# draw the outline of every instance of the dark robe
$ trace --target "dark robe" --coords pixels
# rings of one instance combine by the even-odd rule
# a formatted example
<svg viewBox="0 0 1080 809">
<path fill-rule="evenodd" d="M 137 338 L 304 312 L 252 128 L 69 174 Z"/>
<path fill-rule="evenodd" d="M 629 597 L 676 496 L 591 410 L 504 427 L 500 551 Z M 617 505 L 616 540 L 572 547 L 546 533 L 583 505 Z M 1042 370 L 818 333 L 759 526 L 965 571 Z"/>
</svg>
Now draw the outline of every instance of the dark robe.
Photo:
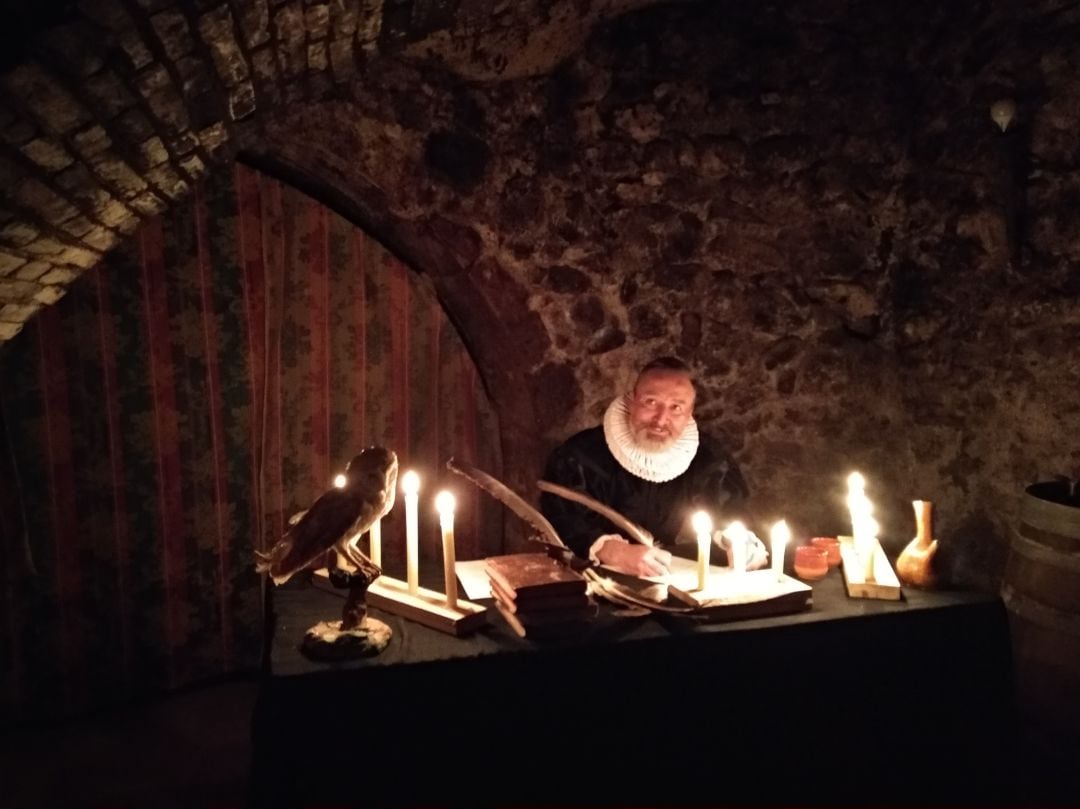
<svg viewBox="0 0 1080 809">
<path fill-rule="evenodd" d="M 549 456 L 544 476 L 545 480 L 583 492 L 607 505 L 651 532 L 658 546 L 670 546 L 681 540 L 694 539 L 689 519 L 694 511 L 702 509 L 709 513 L 716 527 L 720 528 L 725 520 L 742 518 L 742 506 L 749 494 L 747 485 L 735 461 L 707 436 L 701 434 L 697 451 L 687 470 L 680 476 L 663 483 L 650 482 L 634 475 L 621 466 L 607 447 L 602 425 L 576 433 Z M 610 521 L 593 510 L 562 497 L 545 492 L 539 497 L 541 510 L 565 542 L 581 557 L 587 558 L 590 546 L 600 535 L 621 533 Z"/>
</svg>

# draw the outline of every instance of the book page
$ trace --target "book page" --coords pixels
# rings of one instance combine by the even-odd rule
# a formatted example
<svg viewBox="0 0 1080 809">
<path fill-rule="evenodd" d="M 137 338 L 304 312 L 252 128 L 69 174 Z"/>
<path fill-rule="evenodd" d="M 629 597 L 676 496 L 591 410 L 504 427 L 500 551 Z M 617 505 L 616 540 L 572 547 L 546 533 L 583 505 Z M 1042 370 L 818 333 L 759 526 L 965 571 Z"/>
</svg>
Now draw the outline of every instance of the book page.
<svg viewBox="0 0 1080 809">
<path fill-rule="evenodd" d="M 466 598 L 470 600 L 492 598 L 488 575 L 484 567 L 484 559 L 461 561 L 455 561 L 455 573 L 465 592 Z"/>
<path fill-rule="evenodd" d="M 683 589 L 692 589 L 696 587 L 697 577 L 697 561 L 673 555 L 669 567 L 670 573 L 662 576 L 638 577 L 645 581 L 666 584 L 672 584 Z M 709 575 L 724 575 L 729 568 L 710 564 Z M 611 570 L 605 566 L 602 566 L 606 570 Z"/>
</svg>

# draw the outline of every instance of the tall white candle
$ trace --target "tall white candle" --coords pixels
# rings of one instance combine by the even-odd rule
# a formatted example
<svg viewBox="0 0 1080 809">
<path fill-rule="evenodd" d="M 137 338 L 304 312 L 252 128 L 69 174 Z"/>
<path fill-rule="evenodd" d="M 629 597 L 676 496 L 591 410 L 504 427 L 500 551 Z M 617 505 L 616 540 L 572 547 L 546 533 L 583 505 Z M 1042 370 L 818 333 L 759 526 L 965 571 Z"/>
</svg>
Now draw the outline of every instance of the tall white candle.
<svg viewBox="0 0 1080 809">
<path fill-rule="evenodd" d="M 455 569 L 455 551 L 453 527 L 455 504 L 455 498 L 450 492 L 443 490 L 437 496 L 435 502 L 436 508 L 439 514 L 443 549 L 445 590 L 447 605 L 452 610 L 457 608 L 457 581 Z"/>
<path fill-rule="evenodd" d="M 880 526 L 873 517 L 873 505 L 865 494 L 865 480 L 859 472 L 853 472 L 848 478 L 848 506 L 851 514 L 853 546 L 863 568 L 863 578 L 866 583 L 875 581 L 875 562 L 878 544 L 877 534 Z"/>
<path fill-rule="evenodd" d="M 410 470 L 403 473 L 401 484 L 405 502 L 406 530 L 406 550 L 407 582 L 408 592 L 413 595 L 417 594 L 418 588 L 418 505 L 419 477 L 414 471 Z"/>
<path fill-rule="evenodd" d="M 879 526 L 876 520 L 868 516 L 860 528 L 861 538 L 861 549 L 857 545 L 856 549 L 863 564 L 864 582 L 875 582 L 875 565 L 878 543 L 877 534 L 879 530 Z"/>
<path fill-rule="evenodd" d="M 372 562 L 381 568 L 381 519 L 377 519 L 372 524 L 369 530 L 370 556 Z"/>
<path fill-rule="evenodd" d="M 851 473 L 847 479 L 848 488 L 847 503 L 852 525 L 852 537 L 856 538 L 861 520 L 865 513 L 867 502 L 864 491 L 865 479 L 858 471 Z"/>
<path fill-rule="evenodd" d="M 783 569 L 786 547 L 791 538 L 791 531 L 783 519 L 774 524 L 771 530 L 771 564 L 778 581 L 782 581 L 784 577 Z"/>
<path fill-rule="evenodd" d="M 730 567 L 734 573 L 742 573 L 746 571 L 747 551 L 747 530 L 741 521 L 732 521 L 724 531 L 724 536 L 728 539 L 729 549 Z"/>
<path fill-rule="evenodd" d="M 712 532 L 712 521 L 708 513 L 704 511 L 696 511 L 692 517 L 692 524 L 697 537 L 698 551 L 697 576 L 698 580 L 697 585 L 699 590 L 705 590 L 707 584 Z"/>
</svg>

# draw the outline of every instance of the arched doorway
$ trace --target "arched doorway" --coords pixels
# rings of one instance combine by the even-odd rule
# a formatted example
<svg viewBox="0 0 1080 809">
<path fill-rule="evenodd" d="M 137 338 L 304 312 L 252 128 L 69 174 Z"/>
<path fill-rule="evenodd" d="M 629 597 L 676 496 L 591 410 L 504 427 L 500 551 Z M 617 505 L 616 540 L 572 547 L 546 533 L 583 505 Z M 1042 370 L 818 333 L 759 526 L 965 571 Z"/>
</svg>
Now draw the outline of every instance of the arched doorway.
<svg viewBox="0 0 1080 809">
<path fill-rule="evenodd" d="M 358 449 L 376 442 L 390 447 L 421 476 L 421 558 L 438 567 L 439 527 L 430 502 L 442 484 L 458 493 L 458 558 L 476 558 L 501 549 L 503 516 L 498 506 L 444 469 L 449 456 L 500 472 L 499 425 L 469 355 L 426 281 L 349 221 L 292 187 L 240 164 L 203 182 L 188 200 L 143 227 L 131 241 L 71 285 L 65 299 L 41 312 L 0 354 L 0 391 L 13 481 L 0 496 L 7 577 L 0 645 L 13 655 L 2 676 L 5 716 L 42 718 L 258 665 L 261 648 L 261 578 L 254 573 L 254 551 L 279 537 L 289 516 L 311 504 Z M 404 523 L 397 508 L 383 524 L 384 565 L 389 573 L 404 576 Z M 24 535 L 35 570 L 20 561 Z"/>
</svg>

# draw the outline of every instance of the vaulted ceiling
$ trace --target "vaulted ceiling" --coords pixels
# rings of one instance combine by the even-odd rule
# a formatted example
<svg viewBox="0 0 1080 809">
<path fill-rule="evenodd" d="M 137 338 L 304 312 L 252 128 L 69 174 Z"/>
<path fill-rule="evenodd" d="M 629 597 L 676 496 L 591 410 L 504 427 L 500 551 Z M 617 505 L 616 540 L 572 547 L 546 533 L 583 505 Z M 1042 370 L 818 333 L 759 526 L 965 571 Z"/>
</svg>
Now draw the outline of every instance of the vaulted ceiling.
<svg viewBox="0 0 1080 809">
<path fill-rule="evenodd" d="M 13 338 L 39 309 L 60 300 L 67 286 L 142 224 L 191 192 L 193 183 L 259 141 L 261 129 L 288 115 L 296 105 L 347 93 L 350 86 L 362 85 L 369 66 L 385 58 L 432 64 L 476 81 L 544 74 L 577 47 L 596 23 L 652 0 L 620 0 L 507 2 L 503 0 L 230 0 L 183 2 L 164 0 L 85 0 L 77 3 L 15 3 L 5 9 L 0 78 L 0 342 Z"/>
<path fill-rule="evenodd" d="M 283 0 L 82 0 L 4 13 L 0 54 L 0 341 L 12 339 L 31 317 L 148 220 L 190 194 L 201 178 L 241 159 L 309 192 L 357 223 L 425 276 L 468 348 L 498 413 L 509 483 L 531 486 L 546 443 L 598 418 L 631 368 L 658 352 L 685 355 L 700 371 L 698 419 L 754 470 L 757 502 L 816 527 L 832 520 L 828 497 L 791 495 L 824 491 L 856 462 L 881 471 L 887 525 L 910 520 L 910 495 L 935 491 L 958 577 L 987 581 L 1000 573 L 1012 521 L 1011 496 L 1037 475 L 1075 469 L 1080 455 L 1059 440 L 1080 428 L 1076 403 L 1080 238 L 1075 211 L 1080 194 L 1080 4 L 1075 0 L 868 0 L 652 2 L 648 0 Z M 990 105 L 1004 97 L 1017 101 L 1017 117 L 1006 134 L 990 121 Z"/>
</svg>

